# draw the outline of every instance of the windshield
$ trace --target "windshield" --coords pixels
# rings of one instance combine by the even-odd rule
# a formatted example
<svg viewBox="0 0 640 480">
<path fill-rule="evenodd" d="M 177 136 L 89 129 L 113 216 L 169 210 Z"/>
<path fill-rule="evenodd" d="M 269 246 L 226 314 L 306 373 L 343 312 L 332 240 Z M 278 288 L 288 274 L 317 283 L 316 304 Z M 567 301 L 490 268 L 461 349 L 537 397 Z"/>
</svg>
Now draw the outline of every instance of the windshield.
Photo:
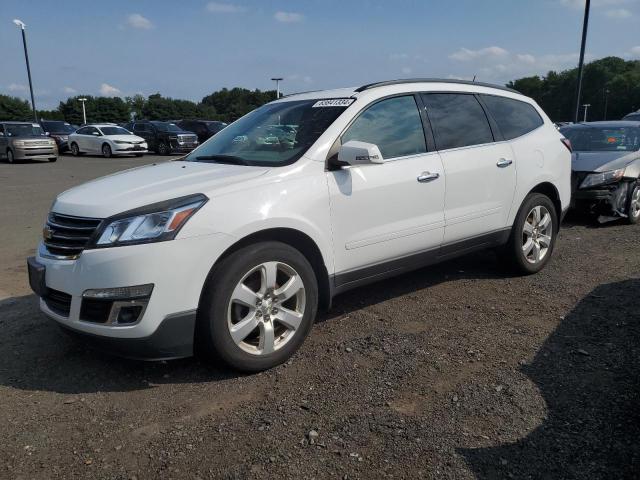
<svg viewBox="0 0 640 480">
<path fill-rule="evenodd" d="M 41 121 L 42 125 L 45 131 L 52 133 L 73 133 L 75 130 L 70 124 L 62 121 Z"/>
<path fill-rule="evenodd" d="M 636 127 L 631 127 L 585 126 L 581 126 L 564 128 L 560 130 L 563 135 L 570 140 L 574 151 L 600 152 L 611 151 L 638 151 L 640 148 L 640 128 Z"/>
<path fill-rule="evenodd" d="M 5 125 L 8 136 L 22 137 L 31 136 L 44 136 L 45 134 L 43 129 L 37 124 L 7 124 Z"/>
<path fill-rule="evenodd" d="M 159 131 L 166 132 L 180 132 L 183 130 L 173 123 L 161 122 L 151 122 Z"/>
<path fill-rule="evenodd" d="M 100 127 L 101 132 L 102 130 L 103 135 L 132 135 L 132 133 L 125 129 L 121 127 L 115 126 L 109 126 L 105 127 Z"/>
<path fill-rule="evenodd" d="M 305 152 L 335 120 L 345 110 L 346 106 L 327 106 L 315 100 L 302 100 L 267 104 L 253 111 L 220 131 L 186 157 L 185 161 L 202 161 L 223 162 L 262 166 L 280 166 L 290 164 L 299 159 Z"/>
</svg>

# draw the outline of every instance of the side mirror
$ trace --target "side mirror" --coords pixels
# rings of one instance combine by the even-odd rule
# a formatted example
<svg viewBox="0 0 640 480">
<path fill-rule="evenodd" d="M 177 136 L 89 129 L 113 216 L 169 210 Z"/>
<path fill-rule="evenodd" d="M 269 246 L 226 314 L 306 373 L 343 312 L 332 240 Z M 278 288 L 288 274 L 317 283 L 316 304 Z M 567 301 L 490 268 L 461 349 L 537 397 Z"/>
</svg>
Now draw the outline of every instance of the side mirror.
<svg viewBox="0 0 640 480">
<path fill-rule="evenodd" d="M 96 136 L 100 136 L 102 135 L 98 132 L 92 132 L 92 135 Z"/>
<path fill-rule="evenodd" d="M 50 136 L 50 132 L 46 131 L 48 132 L 45 132 L 46 137 L 47 136 Z"/>
<path fill-rule="evenodd" d="M 384 159 L 377 145 L 359 141 L 351 140 L 341 146 L 338 153 L 338 162 L 354 166 L 356 165 L 377 164 L 384 163 Z"/>
</svg>

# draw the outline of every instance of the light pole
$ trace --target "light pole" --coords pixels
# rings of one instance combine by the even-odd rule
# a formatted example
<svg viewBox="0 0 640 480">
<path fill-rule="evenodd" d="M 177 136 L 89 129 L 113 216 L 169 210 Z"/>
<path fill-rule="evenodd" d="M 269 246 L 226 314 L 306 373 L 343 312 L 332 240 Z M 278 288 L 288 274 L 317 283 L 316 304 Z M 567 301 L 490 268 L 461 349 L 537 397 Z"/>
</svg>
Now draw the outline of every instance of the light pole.
<svg viewBox="0 0 640 480">
<path fill-rule="evenodd" d="M 592 105 L 588 104 L 584 104 L 582 105 L 584 108 L 584 118 L 583 122 L 587 122 L 587 114 L 588 108 Z"/>
<path fill-rule="evenodd" d="M 590 0 L 586 0 L 584 13 L 581 46 L 578 70 L 578 79 L 576 93 L 574 122 L 578 123 L 579 112 L 582 90 L 582 86 L 584 63 L 584 59 L 587 35 L 590 6 Z"/>
<path fill-rule="evenodd" d="M 21 29 L 24 51 L 29 83 L 30 92 L 32 108 L 34 117 L 34 121 L 37 122 L 37 116 L 35 103 L 34 98 L 30 68 L 26 41 L 26 37 L 25 30 L 26 24 L 18 19 L 14 19 L 13 23 Z"/>
<path fill-rule="evenodd" d="M 607 118 L 608 102 L 608 98 L 610 91 L 608 88 L 605 88 L 605 96 L 604 111 L 603 120 L 606 120 Z"/>
<path fill-rule="evenodd" d="M 271 78 L 271 80 L 276 82 L 276 98 L 278 99 L 280 96 L 280 92 L 279 85 L 281 80 L 282 82 L 283 78 Z"/>
<path fill-rule="evenodd" d="M 77 100 L 81 102 L 82 102 L 83 120 L 83 124 L 87 125 L 86 112 L 85 107 L 85 103 L 87 100 L 87 98 L 78 98 Z"/>
</svg>

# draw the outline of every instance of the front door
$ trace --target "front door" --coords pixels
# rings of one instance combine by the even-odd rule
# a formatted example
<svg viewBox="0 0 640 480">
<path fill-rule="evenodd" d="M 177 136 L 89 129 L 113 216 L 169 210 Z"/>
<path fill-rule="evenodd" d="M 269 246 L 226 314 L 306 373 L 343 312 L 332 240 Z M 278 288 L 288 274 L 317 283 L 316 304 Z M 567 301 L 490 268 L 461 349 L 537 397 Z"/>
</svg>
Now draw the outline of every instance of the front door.
<svg viewBox="0 0 640 480">
<path fill-rule="evenodd" d="M 419 111 L 413 94 L 380 100 L 362 112 L 341 137 L 341 143 L 356 140 L 377 144 L 382 154 L 385 163 L 346 167 L 339 170 L 327 172 L 335 262 L 336 284 L 348 283 L 357 278 L 374 277 L 399 268 L 398 262 L 415 254 L 436 253 L 443 238 L 445 181 L 443 168 L 438 152 L 427 152 L 424 131 Z"/>
<path fill-rule="evenodd" d="M 445 214 L 446 225 L 444 239 L 444 245 L 490 233 L 496 232 L 506 227 L 516 185 L 515 157 L 508 142 L 495 142 L 490 124 L 481 104 L 473 94 L 455 93 L 436 93 L 422 95 L 434 133 L 436 144 L 443 162 L 446 179 Z"/>
</svg>

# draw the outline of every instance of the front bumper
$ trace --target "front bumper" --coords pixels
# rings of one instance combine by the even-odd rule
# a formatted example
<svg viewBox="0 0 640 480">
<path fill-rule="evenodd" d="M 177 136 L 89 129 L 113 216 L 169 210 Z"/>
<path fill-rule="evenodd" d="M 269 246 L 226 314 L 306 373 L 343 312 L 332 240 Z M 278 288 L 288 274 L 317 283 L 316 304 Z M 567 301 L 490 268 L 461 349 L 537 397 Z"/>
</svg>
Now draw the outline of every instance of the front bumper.
<svg viewBox="0 0 640 480">
<path fill-rule="evenodd" d="M 48 146 L 44 147 L 14 147 L 14 157 L 16 160 L 39 159 L 44 159 L 53 158 L 58 156 L 58 150 L 56 146 Z"/>
<path fill-rule="evenodd" d="M 172 142 L 170 146 L 170 152 L 173 153 L 188 153 L 195 149 L 199 144 L 198 143 L 192 144 L 187 144 L 183 145 L 176 143 Z"/>
<path fill-rule="evenodd" d="M 617 183 L 598 186 L 586 189 L 577 189 L 573 192 L 572 201 L 574 208 L 581 210 L 585 210 L 598 215 L 607 216 L 627 217 L 628 200 L 633 181 L 624 180 Z"/>
<path fill-rule="evenodd" d="M 201 293 L 210 269 L 220 255 L 231 243 L 231 237 L 223 234 L 211 234 L 163 242 L 101 249 L 86 250 L 75 260 L 62 260 L 48 257 L 46 251 L 41 247 L 33 260 L 44 267 L 43 293 L 39 293 L 41 310 L 62 327 L 82 337 L 89 343 L 122 356 L 155 360 L 190 356 L 193 352 L 193 343 L 195 316 Z M 137 322 L 130 325 L 115 325 L 82 319 L 83 293 L 89 289 L 107 289 L 145 284 L 154 284 L 153 290 L 146 308 Z M 46 292 L 52 292 L 56 297 L 53 302 Z M 59 298 L 63 298 L 63 309 L 58 302 Z"/>
</svg>

